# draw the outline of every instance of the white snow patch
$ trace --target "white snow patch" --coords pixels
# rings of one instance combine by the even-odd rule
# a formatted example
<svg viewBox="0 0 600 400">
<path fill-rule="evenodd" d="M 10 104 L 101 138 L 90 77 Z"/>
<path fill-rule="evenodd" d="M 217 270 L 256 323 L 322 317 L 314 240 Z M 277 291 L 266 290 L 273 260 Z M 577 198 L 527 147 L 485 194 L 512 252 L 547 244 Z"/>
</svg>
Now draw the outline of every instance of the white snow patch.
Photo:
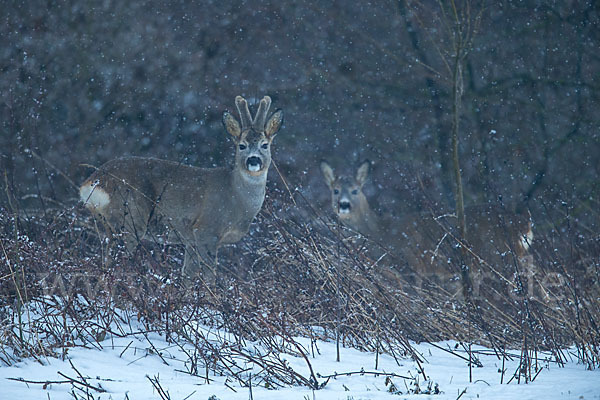
<svg viewBox="0 0 600 400">
<path fill-rule="evenodd" d="M 394 384 L 403 394 L 399 396 L 388 394 L 385 375 L 359 374 L 343 375 L 331 379 L 322 390 L 316 391 L 303 387 L 295 387 L 273 390 L 253 386 L 252 393 L 254 399 L 313 399 L 317 400 L 350 399 L 456 399 L 464 391 L 460 399 L 545 399 L 600 399 L 600 371 L 589 371 L 572 360 L 562 367 L 552 363 L 550 355 L 540 354 L 540 363 L 544 368 L 532 383 L 506 383 L 518 367 L 518 350 L 512 360 L 505 360 L 504 382 L 500 385 L 502 362 L 491 351 L 474 346 L 483 368 L 472 367 L 473 382 L 469 384 L 469 368 L 465 360 L 429 344 L 417 344 L 414 348 L 428 360 L 423 365 L 429 381 L 437 383 L 442 393 L 438 395 L 423 395 L 407 394 L 407 388 L 401 378 L 391 378 Z M 90 384 L 105 389 L 107 393 L 93 393 L 96 399 L 142 399 L 159 398 L 148 378 L 158 377 L 162 388 L 170 393 L 172 399 L 206 399 L 213 395 L 220 399 L 249 399 L 249 390 L 230 379 L 210 374 L 211 383 L 207 385 L 203 378 L 184 373 L 190 366 L 183 351 L 157 334 L 148 334 L 148 341 L 141 335 L 122 337 L 111 337 L 102 342 L 102 349 L 76 347 L 68 349 L 68 358 Z M 55 383 L 47 385 L 18 382 L 7 378 L 20 378 L 33 381 L 62 381 L 66 379 L 58 373 L 77 378 L 77 374 L 68 362 L 53 358 L 45 358 L 38 361 L 28 359 L 13 366 L 0 368 L 1 398 L 25 400 L 50 399 L 57 400 L 73 398 L 71 384 Z M 311 346 L 310 339 L 297 339 L 309 351 L 309 360 L 315 373 L 323 375 L 364 371 L 396 374 L 415 377 L 419 377 L 416 362 L 401 359 L 398 364 L 391 355 L 379 355 L 379 369 L 375 370 L 375 354 L 344 348 L 341 353 L 341 362 L 337 364 L 335 343 L 318 341 Z M 302 357 L 286 356 L 290 367 L 308 377 L 308 366 Z M 455 351 L 453 342 L 441 342 L 438 346 Z M 418 385 L 424 389 L 427 385 L 420 376 Z M 153 349 L 159 350 L 160 356 Z"/>
</svg>

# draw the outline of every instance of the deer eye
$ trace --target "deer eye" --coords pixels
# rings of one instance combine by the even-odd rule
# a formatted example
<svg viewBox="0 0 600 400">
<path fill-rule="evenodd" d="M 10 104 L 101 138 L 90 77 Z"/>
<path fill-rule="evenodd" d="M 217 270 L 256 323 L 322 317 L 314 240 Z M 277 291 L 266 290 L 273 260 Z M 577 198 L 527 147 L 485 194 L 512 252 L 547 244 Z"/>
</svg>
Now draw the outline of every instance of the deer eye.
<svg viewBox="0 0 600 400">
<path fill-rule="evenodd" d="M 355 189 L 351 191 L 352 195 L 357 195 L 358 194 L 358 190 L 356 189 Z"/>
<path fill-rule="evenodd" d="M 268 142 L 266 142 L 261 145 L 262 149 L 268 149 L 269 145 Z"/>
<path fill-rule="evenodd" d="M 339 194 L 339 190 L 338 189 L 334 189 L 334 194 L 337 194 L 335 195 Z"/>
<path fill-rule="evenodd" d="M 241 150 L 245 150 L 247 147 L 247 145 L 245 144 L 240 143 L 239 145 L 239 149 Z"/>
</svg>

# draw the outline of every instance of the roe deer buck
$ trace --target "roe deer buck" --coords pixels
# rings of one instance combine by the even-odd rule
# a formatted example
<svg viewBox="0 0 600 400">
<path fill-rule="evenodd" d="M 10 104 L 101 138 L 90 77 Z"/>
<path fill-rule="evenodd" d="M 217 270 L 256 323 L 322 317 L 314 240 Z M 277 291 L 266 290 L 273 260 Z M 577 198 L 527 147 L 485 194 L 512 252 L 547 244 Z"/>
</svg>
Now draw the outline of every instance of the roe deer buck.
<svg viewBox="0 0 600 400">
<path fill-rule="evenodd" d="M 210 270 L 211 252 L 215 263 L 217 250 L 220 245 L 237 242 L 248 232 L 250 224 L 260 210 L 264 201 L 268 168 L 271 162 L 270 146 L 283 121 L 283 110 L 277 110 L 267 119 L 271 98 L 266 95 L 260 102 L 254 120 L 250 113 L 247 101 L 238 95 L 235 102 L 240 118 L 240 122 L 228 112 L 223 113 L 223 123 L 227 132 L 233 136 L 236 145 L 235 162 L 232 168 L 199 168 L 169 161 L 151 158 L 131 157 L 112 160 L 97 169 L 80 187 L 80 198 L 88 209 L 102 218 L 110 231 L 123 233 L 126 247 L 132 253 L 151 227 L 167 233 L 167 243 L 186 245 L 183 271 L 189 276 L 198 273 L 202 264 L 206 273 Z"/>
<path fill-rule="evenodd" d="M 447 263 L 447 259 L 434 261 L 436 257 L 441 258 L 440 252 L 443 242 L 457 243 L 452 237 L 457 232 L 455 216 L 444 216 L 436 218 L 425 213 L 410 213 L 397 218 L 379 216 L 371 209 L 362 189 L 368 177 L 370 164 L 367 160 L 359 166 L 354 177 L 336 176 L 330 165 L 322 160 L 320 167 L 325 180 L 331 191 L 332 206 L 334 212 L 343 224 L 385 246 L 393 255 L 401 258 L 409 266 L 422 273 L 444 277 L 444 272 L 449 272 L 440 266 Z M 472 206 L 465 209 L 468 225 L 466 242 L 473 254 L 488 262 L 499 262 L 504 254 L 512 250 L 519 259 L 525 256 L 533 237 L 530 218 L 491 206 Z"/>
</svg>

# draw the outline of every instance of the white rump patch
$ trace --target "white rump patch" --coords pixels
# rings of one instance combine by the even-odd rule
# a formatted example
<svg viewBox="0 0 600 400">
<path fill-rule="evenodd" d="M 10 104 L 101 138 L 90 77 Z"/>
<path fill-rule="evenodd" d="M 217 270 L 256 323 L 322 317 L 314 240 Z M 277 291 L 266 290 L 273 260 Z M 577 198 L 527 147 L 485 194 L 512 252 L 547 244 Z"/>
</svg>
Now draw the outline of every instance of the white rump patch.
<svg viewBox="0 0 600 400">
<path fill-rule="evenodd" d="M 525 234 L 521 236 L 520 241 L 520 243 L 522 247 L 525 251 L 528 251 L 534 237 L 532 229 L 532 225 L 530 222 L 529 226 L 529 230 Z"/>
<path fill-rule="evenodd" d="M 110 200 L 109 194 L 101 188 L 98 184 L 97 180 L 96 182 L 87 182 L 81 186 L 79 191 L 81 200 L 88 209 L 95 210 L 100 210 L 109 204 Z"/>
</svg>

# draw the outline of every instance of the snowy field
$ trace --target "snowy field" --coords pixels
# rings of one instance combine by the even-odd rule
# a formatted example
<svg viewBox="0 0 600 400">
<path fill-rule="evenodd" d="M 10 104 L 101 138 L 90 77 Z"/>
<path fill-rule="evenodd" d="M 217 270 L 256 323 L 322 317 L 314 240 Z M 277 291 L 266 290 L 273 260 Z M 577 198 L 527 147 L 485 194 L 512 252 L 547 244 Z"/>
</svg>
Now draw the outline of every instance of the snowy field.
<svg viewBox="0 0 600 400">
<path fill-rule="evenodd" d="M 572 360 L 563 367 L 541 359 L 539 363 L 544 366 L 533 382 L 517 384 L 516 379 L 507 384 L 518 366 L 518 351 L 513 352 L 516 358 L 504 361 L 505 374 L 501 375 L 502 361 L 482 348 L 473 348 L 482 367 L 473 367 L 473 383 L 469 383 L 469 369 L 466 361 L 458 356 L 453 343 L 445 342 L 436 345 L 456 352 L 452 354 L 429 344 L 419 344 L 414 347 L 427 360 L 423 365 L 430 382 L 424 381 L 413 360 L 401 360 L 398 364 L 392 356 L 383 355 L 379 357 L 379 369 L 375 370 L 375 354 L 361 352 L 351 349 L 342 349 L 340 364 L 335 361 L 336 355 L 335 342 L 316 342 L 308 353 L 316 352 L 310 361 L 316 376 L 354 372 L 349 376 L 340 376 L 330 379 L 323 389 L 315 391 L 302 387 L 293 387 L 275 390 L 254 386 L 252 391 L 225 377 L 211 375 L 212 383 L 206 384 L 204 379 L 186 373 L 189 367 L 182 360 L 188 359 L 182 351 L 157 334 L 150 334 L 106 339 L 101 343 L 102 348 L 70 347 L 66 361 L 53 358 L 26 360 L 14 366 L 0 368 L 0 399 L 133 399 L 285 399 L 327 400 L 334 399 L 354 400 L 363 399 L 459 399 L 600 399 L 600 370 L 589 371 Z M 307 364 L 302 358 L 288 357 L 289 365 L 297 371 L 309 376 Z M 439 387 L 440 394 L 414 394 L 415 382 L 422 391 Z M 399 377 L 371 374 L 373 372 L 401 375 L 415 378 L 405 380 Z M 310 349 L 310 340 L 299 338 L 299 343 Z M 88 384 L 88 388 L 81 384 L 71 385 L 70 379 Z"/>
</svg>

